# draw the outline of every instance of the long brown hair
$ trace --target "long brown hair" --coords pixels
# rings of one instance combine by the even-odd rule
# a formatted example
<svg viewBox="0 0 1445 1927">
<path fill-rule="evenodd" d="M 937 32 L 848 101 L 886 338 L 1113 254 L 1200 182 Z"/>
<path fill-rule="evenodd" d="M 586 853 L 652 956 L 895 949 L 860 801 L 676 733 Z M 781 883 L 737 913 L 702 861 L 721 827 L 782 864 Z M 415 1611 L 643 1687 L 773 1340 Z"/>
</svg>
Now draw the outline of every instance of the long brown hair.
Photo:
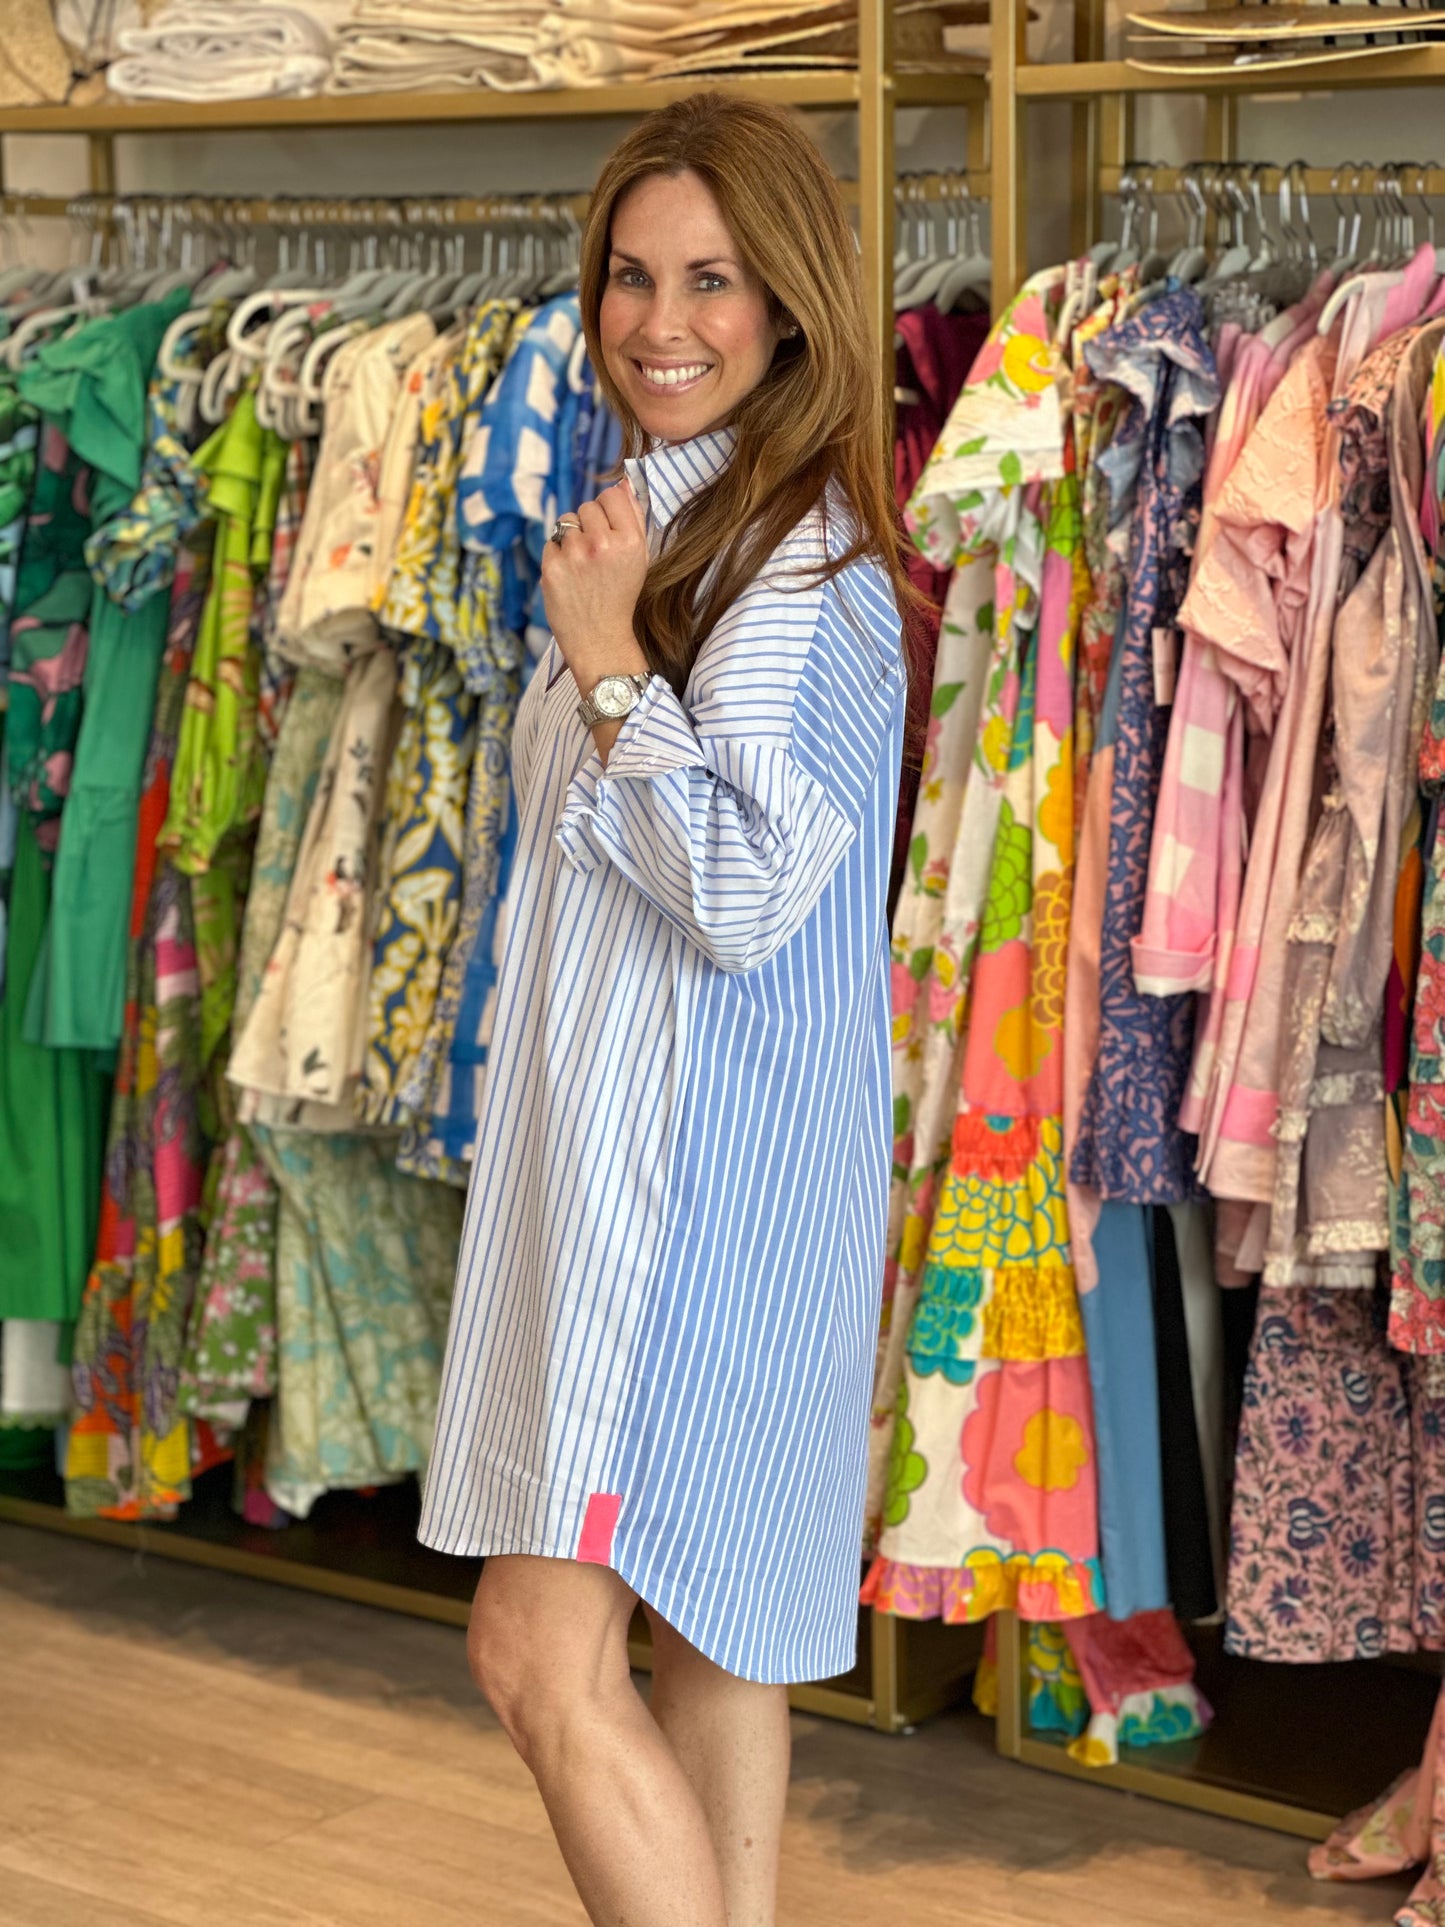
<svg viewBox="0 0 1445 1927">
<path fill-rule="evenodd" d="M 606 370 L 600 343 L 600 309 L 608 278 L 613 214 L 622 195 L 644 176 L 694 171 L 710 189 L 739 250 L 766 289 L 774 320 L 786 313 L 799 325 L 797 337 L 781 340 L 770 370 L 735 413 L 735 458 L 680 514 L 662 553 L 649 570 L 636 610 L 637 637 L 652 666 L 681 693 L 701 642 L 792 529 L 834 489 L 850 513 L 849 543 L 810 580 L 829 579 L 864 555 L 878 561 L 892 582 L 907 631 L 921 599 L 904 572 L 905 542 L 893 496 L 879 356 L 869 334 L 854 238 L 835 182 L 813 143 L 782 109 L 742 98 L 704 91 L 649 114 L 627 135 L 606 163 L 592 199 L 581 248 L 580 301 L 588 348 L 608 400 L 623 425 L 629 455 L 643 453 L 647 439 Z"/>
</svg>

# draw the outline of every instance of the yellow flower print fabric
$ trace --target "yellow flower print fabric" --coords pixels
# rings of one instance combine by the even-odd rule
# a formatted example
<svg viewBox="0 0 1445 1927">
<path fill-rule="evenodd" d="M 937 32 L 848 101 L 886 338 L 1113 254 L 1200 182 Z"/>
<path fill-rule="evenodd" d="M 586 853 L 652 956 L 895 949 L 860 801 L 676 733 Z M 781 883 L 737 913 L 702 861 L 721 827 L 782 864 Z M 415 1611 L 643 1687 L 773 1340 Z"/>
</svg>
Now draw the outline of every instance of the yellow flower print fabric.
<svg viewBox="0 0 1445 1927">
<path fill-rule="evenodd" d="M 925 470 L 913 522 L 942 562 L 949 531 L 960 555 L 988 554 L 994 586 L 993 649 L 938 933 L 926 967 L 894 973 L 903 1057 L 890 1236 L 891 1316 L 880 1363 L 891 1373 L 901 1352 L 905 1449 L 888 1436 L 900 1386 L 880 1371 L 876 1416 L 888 1474 L 870 1596 L 886 1610 L 971 1621 L 1008 1606 L 1035 1620 L 1085 1616 L 1102 1606 L 1092 1409 L 1065 1207 L 1062 1112 L 1063 974 L 1074 854 L 1072 733 L 1075 639 L 1088 582 L 1080 563 L 1082 531 L 1051 328 L 1057 283 L 1031 284 L 996 328 L 958 405 L 937 465 L 948 486 L 941 501 Z"/>
<path fill-rule="evenodd" d="M 423 1061 L 436 1050 L 435 1027 L 446 966 L 461 926 L 469 796 L 478 738 L 479 697 L 466 683 L 457 653 L 467 619 L 461 608 L 461 547 L 454 492 L 464 453 L 477 429 L 483 404 L 515 334 L 518 304 L 498 301 L 480 307 L 437 368 L 435 382 L 423 400 L 418 456 L 390 579 L 376 600 L 380 620 L 399 650 L 402 721 L 387 780 L 386 821 L 368 1009 L 362 1107 L 371 1122 L 408 1125 L 418 1115 L 414 1098 L 429 1088 Z"/>
<path fill-rule="evenodd" d="M 866 1519 L 868 1544 L 876 1543 L 886 1489 L 894 1406 L 903 1379 L 906 1338 L 922 1281 L 922 1266 L 940 1180 L 946 1172 L 961 1063 L 959 1048 L 1017 712 L 1020 656 L 1042 569 L 1043 541 L 1035 497 L 1027 487 L 1063 474 L 1063 429 L 1055 390 L 1022 390 L 1006 373 L 1005 348 L 1016 335 L 1028 338 L 1028 367 L 1044 352 L 1062 288 L 1061 276 L 1046 276 L 1028 284 L 991 332 L 905 512 L 912 536 L 938 569 L 953 569 L 943 616 L 924 766 L 910 844 L 908 870 L 894 919 L 892 951 L 894 1142 L 880 1342 L 876 1364 Z M 1038 430 L 1028 472 L 1021 467 L 1015 415 Z"/>
</svg>

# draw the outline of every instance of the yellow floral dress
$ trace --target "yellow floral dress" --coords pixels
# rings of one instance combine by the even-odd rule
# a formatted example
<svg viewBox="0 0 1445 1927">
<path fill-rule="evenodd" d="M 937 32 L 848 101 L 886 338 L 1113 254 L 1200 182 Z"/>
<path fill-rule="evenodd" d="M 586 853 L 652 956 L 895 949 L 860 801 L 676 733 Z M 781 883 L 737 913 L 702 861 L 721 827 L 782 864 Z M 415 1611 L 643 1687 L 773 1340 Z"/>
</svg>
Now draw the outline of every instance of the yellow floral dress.
<svg viewBox="0 0 1445 1927">
<path fill-rule="evenodd" d="M 479 695 L 467 686 L 457 652 L 463 618 L 460 602 L 461 544 L 455 504 L 456 479 L 490 385 L 502 364 L 518 311 L 515 303 L 499 301 L 483 305 L 433 369 L 422 405 L 418 454 L 393 566 L 375 601 L 380 620 L 398 650 L 402 723 L 388 773 L 385 811 L 388 828 L 383 854 L 369 999 L 366 1056 L 361 1100 L 368 1119 L 389 1123 L 412 1122 L 419 1067 L 433 1029 L 445 969 L 461 924 L 469 787 L 478 737 Z"/>
</svg>

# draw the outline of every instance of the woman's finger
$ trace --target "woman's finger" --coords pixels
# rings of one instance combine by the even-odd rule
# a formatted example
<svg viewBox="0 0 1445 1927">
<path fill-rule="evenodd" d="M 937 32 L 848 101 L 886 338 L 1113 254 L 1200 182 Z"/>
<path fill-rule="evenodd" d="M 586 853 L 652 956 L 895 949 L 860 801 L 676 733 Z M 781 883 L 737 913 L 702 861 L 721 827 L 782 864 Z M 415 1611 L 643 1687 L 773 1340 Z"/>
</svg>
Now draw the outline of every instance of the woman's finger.
<svg viewBox="0 0 1445 1927">
<path fill-rule="evenodd" d="M 608 488 L 598 497 L 596 505 L 602 509 L 611 528 L 618 533 L 629 534 L 638 529 L 639 521 L 635 502 L 628 484 L 624 481 Z"/>
<path fill-rule="evenodd" d="M 575 512 L 584 532 L 593 536 L 606 533 L 612 525 L 607 514 L 597 501 L 589 501 L 581 504 Z"/>
</svg>

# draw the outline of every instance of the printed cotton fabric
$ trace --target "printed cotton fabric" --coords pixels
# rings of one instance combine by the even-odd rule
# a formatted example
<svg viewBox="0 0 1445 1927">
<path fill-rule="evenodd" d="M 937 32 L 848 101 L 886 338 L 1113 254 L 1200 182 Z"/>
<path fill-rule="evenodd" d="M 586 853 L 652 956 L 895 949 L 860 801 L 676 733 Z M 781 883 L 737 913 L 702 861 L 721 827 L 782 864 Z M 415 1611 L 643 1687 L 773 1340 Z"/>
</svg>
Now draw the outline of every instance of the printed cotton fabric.
<svg viewBox="0 0 1445 1927">
<path fill-rule="evenodd" d="M 981 718 L 980 738 L 999 767 L 991 862 L 976 924 L 964 924 L 958 960 L 944 952 L 962 1061 L 949 1164 L 939 1189 L 920 1292 L 906 1337 L 904 1385 L 896 1400 L 883 1531 L 866 1595 L 894 1611 L 972 1619 L 1014 1605 L 1029 1618 L 1073 1617 L 1101 1606 L 1093 1423 L 1064 1197 L 1062 1158 L 1062 1038 L 1064 971 L 1074 850 L 1072 724 L 1075 643 L 1082 600 L 1079 501 L 1057 398 L 1060 373 L 1043 298 L 1028 291 L 994 330 L 951 417 L 944 449 L 957 437 L 968 477 L 926 470 L 915 499 L 957 532 L 958 547 L 993 553 L 997 711 Z M 1059 439 L 1039 449 L 1041 475 L 1019 474 L 1011 427 L 1049 404 Z"/>
</svg>

